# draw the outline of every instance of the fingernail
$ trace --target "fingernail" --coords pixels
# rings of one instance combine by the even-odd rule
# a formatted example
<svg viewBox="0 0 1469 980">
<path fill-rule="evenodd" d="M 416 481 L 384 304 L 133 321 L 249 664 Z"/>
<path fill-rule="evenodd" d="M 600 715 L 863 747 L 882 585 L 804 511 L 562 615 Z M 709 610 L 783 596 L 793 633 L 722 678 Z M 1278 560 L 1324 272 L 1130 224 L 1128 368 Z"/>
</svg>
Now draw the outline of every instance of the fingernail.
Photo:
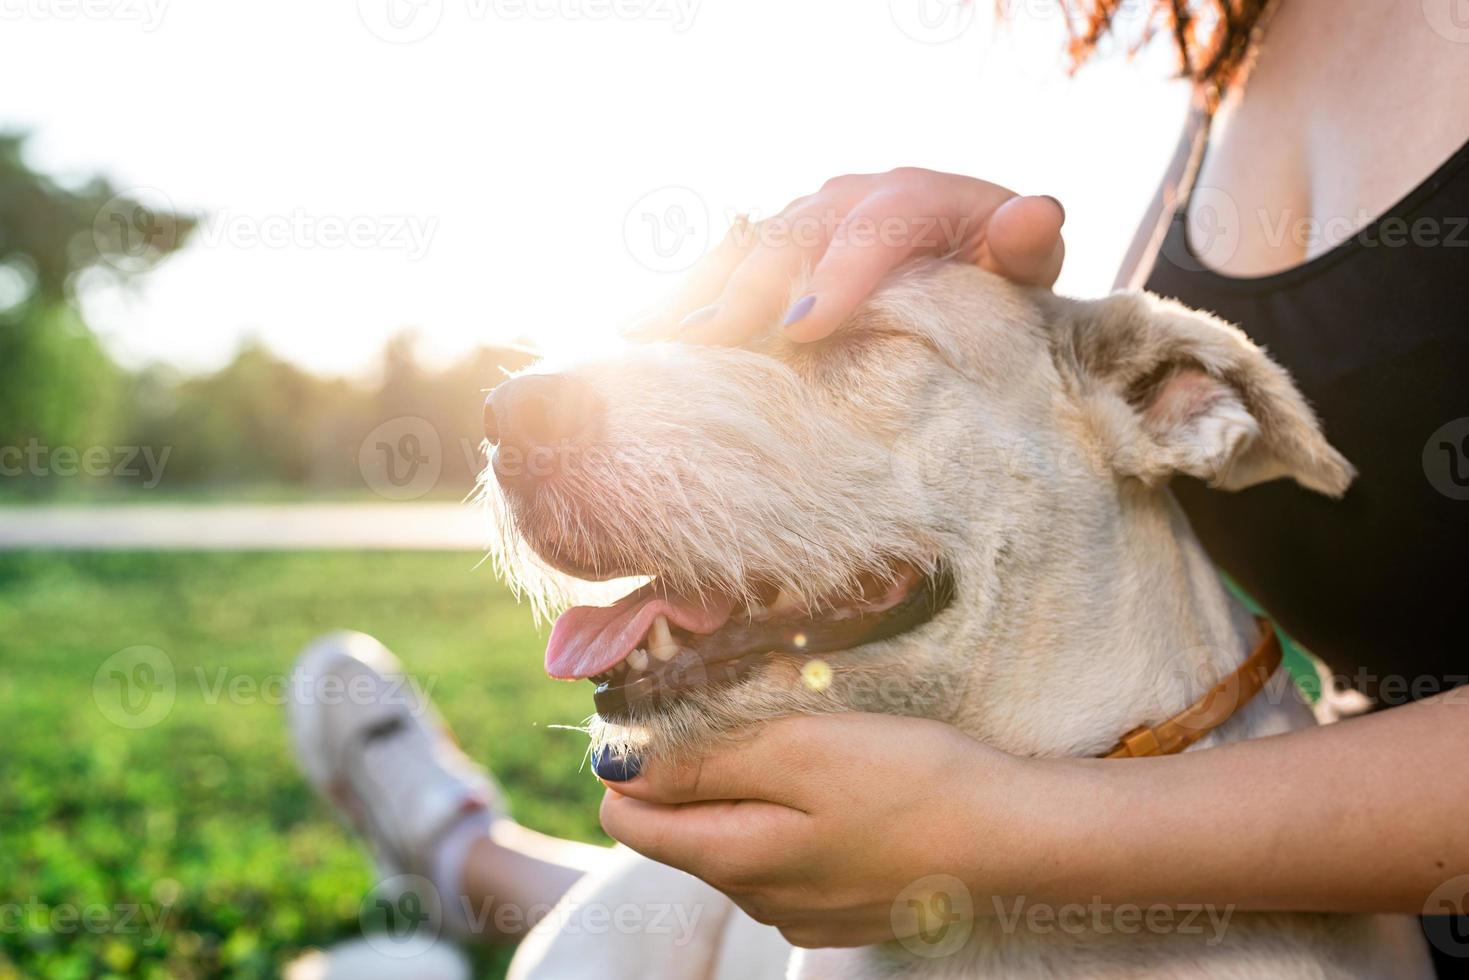
<svg viewBox="0 0 1469 980">
<path fill-rule="evenodd" d="M 597 776 L 610 782 L 626 782 L 637 776 L 641 768 L 641 758 L 633 752 L 615 754 L 604 748 L 597 750 L 593 758 L 593 769 Z"/>
<path fill-rule="evenodd" d="M 803 319 L 815 305 L 816 299 L 815 294 L 808 294 L 795 302 L 788 310 L 782 325 L 784 327 L 789 327 Z"/>
<path fill-rule="evenodd" d="M 721 308 L 720 304 L 716 302 L 699 308 L 686 315 L 677 325 L 680 330 L 706 322 L 710 320 L 717 315 Z"/>
<path fill-rule="evenodd" d="M 1066 218 L 1066 213 L 1065 208 L 1061 201 L 1052 195 L 1041 195 L 1044 197 L 1052 201 L 1061 213 L 1062 223 L 1064 225 Z"/>
</svg>

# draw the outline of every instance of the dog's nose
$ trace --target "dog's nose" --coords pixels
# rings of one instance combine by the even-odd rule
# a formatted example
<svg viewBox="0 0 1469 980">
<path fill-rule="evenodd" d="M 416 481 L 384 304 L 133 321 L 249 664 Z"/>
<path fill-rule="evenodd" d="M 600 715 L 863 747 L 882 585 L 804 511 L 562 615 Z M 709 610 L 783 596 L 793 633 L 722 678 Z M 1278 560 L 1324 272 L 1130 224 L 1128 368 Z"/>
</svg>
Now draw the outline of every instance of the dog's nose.
<svg viewBox="0 0 1469 980">
<path fill-rule="evenodd" d="M 523 375 L 502 383 L 490 392 L 484 407 L 484 429 L 487 440 L 498 448 L 495 461 L 496 472 L 502 483 L 510 478 L 519 482 L 553 475 L 565 462 L 568 451 L 582 447 L 589 441 L 597 415 L 597 399 L 590 386 L 565 374 Z"/>
</svg>

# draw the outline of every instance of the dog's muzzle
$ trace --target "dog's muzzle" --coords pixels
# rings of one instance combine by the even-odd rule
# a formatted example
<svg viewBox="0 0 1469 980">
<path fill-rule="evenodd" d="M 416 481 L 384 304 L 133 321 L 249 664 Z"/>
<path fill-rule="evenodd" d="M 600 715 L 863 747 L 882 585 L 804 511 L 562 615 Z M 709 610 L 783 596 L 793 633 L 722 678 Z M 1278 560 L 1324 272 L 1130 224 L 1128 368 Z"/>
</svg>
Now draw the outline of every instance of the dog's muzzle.
<svg viewBox="0 0 1469 980">
<path fill-rule="evenodd" d="M 483 411 L 484 434 L 488 442 L 495 447 L 491 463 L 498 482 L 507 492 L 532 493 L 540 483 L 560 473 L 568 455 L 591 443 L 596 436 L 601 412 L 597 394 L 586 384 L 566 374 L 532 374 L 515 377 L 496 386 L 486 398 Z"/>
</svg>

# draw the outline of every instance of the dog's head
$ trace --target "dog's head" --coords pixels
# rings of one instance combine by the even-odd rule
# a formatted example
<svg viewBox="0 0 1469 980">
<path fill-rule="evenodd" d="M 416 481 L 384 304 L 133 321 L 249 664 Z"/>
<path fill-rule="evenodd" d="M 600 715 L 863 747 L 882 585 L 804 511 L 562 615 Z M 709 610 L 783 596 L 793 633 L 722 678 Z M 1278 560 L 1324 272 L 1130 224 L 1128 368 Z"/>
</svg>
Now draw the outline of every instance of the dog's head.
<svg viewBox="0 0 1469 980">
<path fill-rule="evenodd" d="M 1044 571 L 1117 527 L 1125 494 L 1150 493 L 1179 471 L 1230 489 L 1284 475 L 1330 495 L 1344 491 L 1352 469 L 1322 438 L 1312 415 L 1284 373 L 1235 328 L 1149 296 L 1126 294 L 1086 304 L 1017 288 L 972 266 L 922 261 L 897 273 L 835 336 L 816 344 L 792 345 L 774 329 L 741 349 L 662 343 L 626 346 L 611 356 L 537 365 L 495 389 L 487 403 L 486 432 L 496 447 L 483 483 L 502 530 L 497 556 L 506 575 L 543 607 L 560 604 L 567 580 L 647 579 L 612 606 L 569 608 L 552 627 L 546 662 L 550 675 L 596 682 L 595 738 L 658 753 L 692 745 L 758 720 L 792 712 L 864 709 L 951 717 L 978 668 L 973 651 L 999 610 L 1045 590 Z"/>
</svg>

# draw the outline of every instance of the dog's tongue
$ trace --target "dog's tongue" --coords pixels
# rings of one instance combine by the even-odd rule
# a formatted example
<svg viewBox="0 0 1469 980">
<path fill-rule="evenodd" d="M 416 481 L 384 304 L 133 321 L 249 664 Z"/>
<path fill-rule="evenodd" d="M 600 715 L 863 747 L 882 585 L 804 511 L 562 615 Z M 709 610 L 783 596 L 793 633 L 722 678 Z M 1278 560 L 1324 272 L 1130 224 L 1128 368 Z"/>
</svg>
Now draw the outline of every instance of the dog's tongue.
<svg viewBox="0 0 1469 980">
<path fill-rule="evenodd" d="M 692 633 L 707 634 L 715 632 L 728 620 L 734 605 L 732 597 L 706 596 L 701 600 L 672 595 L 659 595 L 654 584 L 650 583 L 607 607 L 578 606 L 570 608 L 559 617 L 553 626 L 546 650 L 545 668 L 550 677 L 562 679 L 582 679 L 600 674 L 617 665 L 640 644 L 657 615 L 665 615 L 672 624 Z"/>
</svg>

